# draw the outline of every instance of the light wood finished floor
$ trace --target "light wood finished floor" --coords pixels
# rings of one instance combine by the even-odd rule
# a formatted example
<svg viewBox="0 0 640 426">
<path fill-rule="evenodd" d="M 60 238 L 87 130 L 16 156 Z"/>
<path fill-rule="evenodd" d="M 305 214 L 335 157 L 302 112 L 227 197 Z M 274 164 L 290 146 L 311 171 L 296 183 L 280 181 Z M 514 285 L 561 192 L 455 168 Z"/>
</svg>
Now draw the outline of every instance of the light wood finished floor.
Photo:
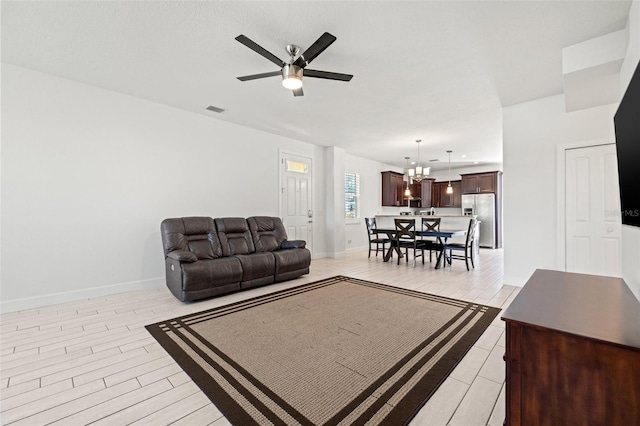
<svg viewBox="0 0 640 426">
<path fill-rule="evenodd" d="M 463 261 L 455 261 L 452 267 L 436 270 L 429 263 L 412 268 L 411 263 L 383 263 L 381 255 L 368 259 L 366 251 L 351 252 L 342 259 L 320 259 L 312 261 L 310 274 L 299 279 L 191 304 L 184 304 L 175 299 L 166 288 L 132 292 L 2 315 L 0 343 L 0 424 L 112 425 L 139 424 L 162 425 L 224 425 L 229 423 L 173 360 L 146 331 L 144 325 L 336 275 L 344 275 L 440 295 L 505 308 L 517 294 L 518 288 L 502 285 L 503 269 L 503 250 L 482 250 L 474 271 L 467 272 Z M 504 326 L 498 317 L 414 419 L 411 425 L 502 425 L 504 417 Z"/>
</svg>

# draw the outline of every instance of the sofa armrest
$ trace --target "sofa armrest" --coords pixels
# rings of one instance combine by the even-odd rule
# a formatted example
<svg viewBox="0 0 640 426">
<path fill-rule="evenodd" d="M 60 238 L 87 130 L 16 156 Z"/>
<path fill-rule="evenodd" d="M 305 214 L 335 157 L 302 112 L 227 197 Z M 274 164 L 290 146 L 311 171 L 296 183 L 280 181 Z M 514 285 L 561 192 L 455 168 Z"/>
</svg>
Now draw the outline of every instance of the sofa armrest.
<svg viewBox="0 0 640 426">
<path fill-rule="evenodd" d="M 191 263 L 197 261 L 198 259 L 195 254 L 189 251 L 185 250 L 176 250 L 169 253 L 168 253 L 167 257 L 181 262 L 186 262 Z"/>
<path fill-rule="evenodd" d="M 305 248 L 306 246 L 306 241 L 302 240 L 286 240 L 282 242 L 281 247 L 282 249 L 286 249 Z"/>
</svg>

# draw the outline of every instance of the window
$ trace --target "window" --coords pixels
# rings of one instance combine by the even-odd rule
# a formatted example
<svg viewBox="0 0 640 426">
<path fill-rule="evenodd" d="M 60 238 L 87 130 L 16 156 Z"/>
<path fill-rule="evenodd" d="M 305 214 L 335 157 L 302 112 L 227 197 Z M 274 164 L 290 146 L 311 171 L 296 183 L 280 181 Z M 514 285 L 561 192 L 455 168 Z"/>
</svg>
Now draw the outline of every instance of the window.
<svg viewBox="0 0 640 426">
<path fill-rule="evenodd" d="M 306 163 L 293 161 L 291 160 L 286 160 L 286 171 L 290 172 L 303 173 L 308 173 L 308 166 Z"/>
<path fill-rule="evenodd" d="M 357 221 L 360 217 L 360 183 L 359 174 L 354 172 L 345 172 L 345 218 L 348 221 Z"/>
</svg>

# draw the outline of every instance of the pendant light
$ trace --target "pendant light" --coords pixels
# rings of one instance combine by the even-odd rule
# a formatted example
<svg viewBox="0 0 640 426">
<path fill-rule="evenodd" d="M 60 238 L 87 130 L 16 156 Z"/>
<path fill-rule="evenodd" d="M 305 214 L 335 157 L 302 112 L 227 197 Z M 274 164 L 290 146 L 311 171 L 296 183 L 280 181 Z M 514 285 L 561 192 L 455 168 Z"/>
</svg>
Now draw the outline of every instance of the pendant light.
<svg viewBox="0 0 640 426">
<path fill-rule="evenodd" d="M 407 186 L 404 192 L 405 197 L 408 199 L 410 196 L 410 174 L 408 174 L 407 177 Z M 405 157 L 406 163 L 406 170 L 410 171 L 409 166 L 409 161 L 410 157 Z"/>
<path fill-rule="evenodd" d="M 409 177 L 413 179 L 414 181 L 419 182 L 429 176 L 430 169 L 429 167 L 423 168 L 420 164 L 420 146 L 421 140 L 415 140 L 418 145 L 418 154 L 417 161 L 415 169 L 409 169 Z"/>
<path fill-rule="evenodd" d="M 449 161 L 448 159 L 449 167 L 449 180 L 448 185 L 446 191 L 447 194 L 453 194 L 453 189 L 451 183 L 451 155 L 452 151 L 450 150 L 447 151 L 447 152 L 449 156 Z"/>
</svg>

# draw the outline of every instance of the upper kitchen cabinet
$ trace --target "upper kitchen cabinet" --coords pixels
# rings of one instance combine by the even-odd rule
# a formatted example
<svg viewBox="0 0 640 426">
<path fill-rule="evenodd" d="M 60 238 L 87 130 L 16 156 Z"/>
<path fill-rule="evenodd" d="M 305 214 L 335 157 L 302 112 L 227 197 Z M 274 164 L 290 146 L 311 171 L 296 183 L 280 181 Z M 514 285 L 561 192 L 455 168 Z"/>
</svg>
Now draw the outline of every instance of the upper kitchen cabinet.
<svg viewBox="0 0 640 426">
<path fill-rule="evenodd" d="M 449 182 L 444 182 L 438 183 L 441 185 L 440 192 L 440 202 L 439 207 L 462 207 L 461 196 L 462 196 L 461 189 L 461 181 L 451 181 L 453 193 L 449 194 L 446 192 Z"/>
<path fill-rule="evenodd" d="M 381 172 L 382 176 L 382 206 L 401 206 L 406 205 L 403 194 L 405 186 L 404 175 L 400 173 L 391 171 Z"/>
<path fill-rule="evenodd" d="M 502 176 L 502 171 L 495 171 L 493 172 L 489 172 L 470 174 L 465 174 L 461 175 L 462 179 L 462 192 L 465 194 L 496 193 L 500 192 Z"/>
<path fill-rule="evenodd" d="M 432 184 L 431 197 L 431 202 L 429 206 L 425 205 L 422 206 L 424 207 L 440 207 L 440 203 L 441 191 L 442 187 L 440 183 L 437 183 L 433 182 Z"/>
<path fill-rule="evenodd" d="M 426 178 L 428 179 L 423 179 L 420 183 L 420 187 L 421 207 L 425 208 L 433 206 L 432 200 L 433 186 L 435 179 L 431 178 Z"/>
<path fill-rule="evenodd" d="M 462 191 L 461 193 L 462 185 L 460 180 L 456 181 L 451 181 L 451 185 L 453 190 L 453 194 L 447 194 L 446 191 L 449 181 L 441 182 L 434 182 L 432 188 L 432 201 L 431 206 L 436 207 L 461 207 L 462 203 L 461 201 Z"/>
</svg>

